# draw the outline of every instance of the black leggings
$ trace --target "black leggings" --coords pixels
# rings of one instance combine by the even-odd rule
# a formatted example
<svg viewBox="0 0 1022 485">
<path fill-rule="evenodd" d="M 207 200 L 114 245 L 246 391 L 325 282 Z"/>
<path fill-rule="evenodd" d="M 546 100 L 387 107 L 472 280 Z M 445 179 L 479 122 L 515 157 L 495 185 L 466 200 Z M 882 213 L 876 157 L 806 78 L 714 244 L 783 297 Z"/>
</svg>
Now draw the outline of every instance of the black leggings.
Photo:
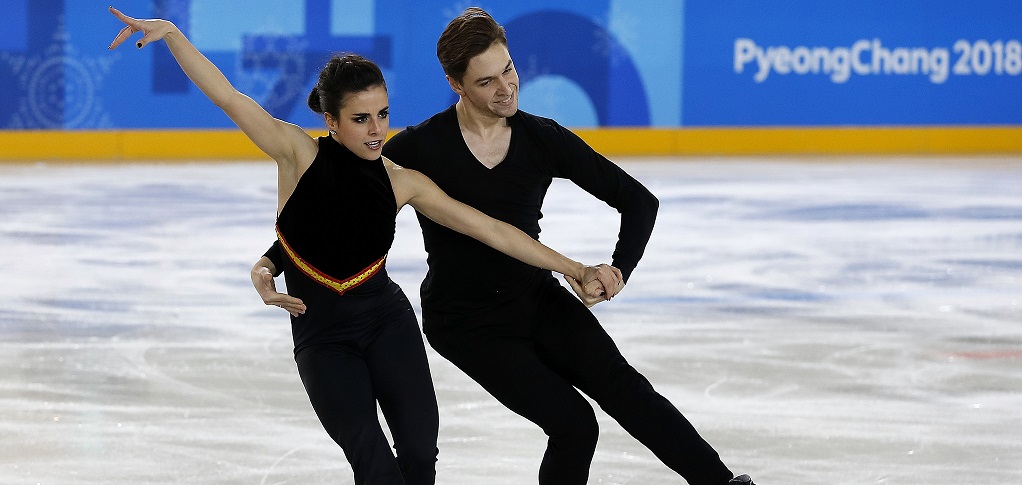
<svg viewBox="0 0 1022 485">
<path fill-rule="evenodd" d="M 541 427 L 550 439 L 539 472 L 539 483 L 545 485 L 586 484 L 599 433 L 594 410 L 578 390 L 586 394 L 669 467 L 694 485 L 725 485 L 733 476 L 714 450 L 675 407 L 652 387 L 648 380 L 626 362 L 613 341 L 590 311 L 552 276 L 545 276 L 516 299 L 476 314 L 455 316 L 428 311 L 424 313 L 424 327 L 431 346 L 481 385 L 505 406 Z"/>
<path fill-rule="evenodd" d="M 432 485 L 435 481 L 435 466 L 437 455 L 438 409 L 422 337 L 412 307 L 399 287 L 381 272 L 355 290 L 340 296 L 320 286 L 316 288 L 302 283 L 292 285 L 293 276 L 288 279 L 289 293 L 302 295 L 308 312 L 292 320 L 296 343 L 295 358 L 301 378 L 318 417 L 331 438 L 340 445 L 353 470 L 356 484 L 411 485 Z M 393 436 L 396 455 L 391 451 L 377 415 L 377 401 Z"/>
</svg>

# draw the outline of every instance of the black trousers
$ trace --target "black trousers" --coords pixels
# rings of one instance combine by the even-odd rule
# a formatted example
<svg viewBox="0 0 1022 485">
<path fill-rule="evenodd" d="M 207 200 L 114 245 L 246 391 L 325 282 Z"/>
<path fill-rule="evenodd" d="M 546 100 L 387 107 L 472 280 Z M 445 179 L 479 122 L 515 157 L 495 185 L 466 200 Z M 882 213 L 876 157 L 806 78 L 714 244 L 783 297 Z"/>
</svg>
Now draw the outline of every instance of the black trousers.
<svg viewBox="0 0 1022 485">
<path fill-rule="evenodd" d="M 307 307 L 306 313 L 292 319 L 296 361 L 300 375 L 314 409 L 327 432 L 342 449 L 353 470 L 356 484 L 411 485 L 434 485 L 439 420 L 437 403 L 421 333 L 411 306 L 401 289 L 382 272 L 354 290 L 340 296 L 301 275 L 288 274 L 286 268 L 288 292 L 303 299 Z M 394 439 L 394 452 L 390 447 L 377 415 L 377 402 Z"/>
<path fill-rule="evenodd" d="M 548 436 L 548 444 L 539 472 L 539 483 L 543 485 L 586 484 L 599 433 L 594 410 L 579 391 L 586 394 L 669 467 L 694 485 L 724 485 L 733 477 L 716 452 L 698 433 L 677 408 L 655 390 L 645 377 L 626 362 L 613 341 L 590 311 L 552 276 L 546 274 L 519 297 L 509 302 L 473 314 L 455 315 L 424 311 L 424 330 L 431 346 L 472 378 L 509 409 L 541 427 Z"/>
</svg>

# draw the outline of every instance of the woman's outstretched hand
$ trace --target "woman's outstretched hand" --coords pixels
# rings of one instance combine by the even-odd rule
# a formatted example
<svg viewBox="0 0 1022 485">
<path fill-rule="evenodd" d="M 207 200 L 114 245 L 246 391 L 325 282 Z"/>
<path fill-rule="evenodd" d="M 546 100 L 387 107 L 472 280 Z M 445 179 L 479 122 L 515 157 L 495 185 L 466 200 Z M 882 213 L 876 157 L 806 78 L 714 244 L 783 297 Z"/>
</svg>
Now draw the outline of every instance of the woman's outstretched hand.
<svg viewBox="0 0 1022 485">
<path fill-rule="evenodd" d="M 130 37 L 137 32 L 143 32 L 143 37 L 135 44 L 138 48 L 161 39 L 176 28 L 173 23 L 160 19 L 150 19 L 142 20 L 133 18 L 128 16 L 111 6 L 108 10 L 126 25 L 117 35 L 107 48 L 113 50 Z"/>
</svg>

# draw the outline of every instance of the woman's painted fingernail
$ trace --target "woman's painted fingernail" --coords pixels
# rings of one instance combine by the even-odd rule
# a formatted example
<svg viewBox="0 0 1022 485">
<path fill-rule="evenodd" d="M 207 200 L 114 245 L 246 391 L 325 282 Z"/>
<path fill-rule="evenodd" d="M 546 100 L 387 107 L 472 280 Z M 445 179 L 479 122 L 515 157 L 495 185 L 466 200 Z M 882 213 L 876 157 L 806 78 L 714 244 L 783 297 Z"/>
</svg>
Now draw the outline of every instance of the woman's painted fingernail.
<svg viewBox="0 0 1022 485">
<path fill-rule="evenodd" d="M 139 42 L 135 45 L 137 45 L 137 48 L 142 48 L 142 42 Z"/>
</svg>

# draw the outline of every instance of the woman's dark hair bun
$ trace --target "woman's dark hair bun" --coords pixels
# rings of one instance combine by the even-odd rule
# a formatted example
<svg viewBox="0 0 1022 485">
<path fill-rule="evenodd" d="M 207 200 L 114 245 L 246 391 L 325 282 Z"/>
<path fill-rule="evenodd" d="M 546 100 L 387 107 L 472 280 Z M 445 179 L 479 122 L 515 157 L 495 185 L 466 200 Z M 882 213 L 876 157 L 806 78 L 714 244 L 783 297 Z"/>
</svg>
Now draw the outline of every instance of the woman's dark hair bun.
<svg viewBox="0 0 1022 485">
<path fill-rule="evenodd" d="M 351 93 L 363 91 L 376 86 L 386 86 L 382 72 L 376 64 L 356 54 L 339 54 L 333 56 L 320 72 L 316 86 L 309 95 L 308 105 L 316 114 L 328 113 L 337 116 L 346 96 Z"/>
<path fill-rule="evenodd" d="M 313 88 L 308 98 L 308 105 L 312 111 L 319 114 L 323 114 L 323 110 L 321 106 L 321 102 L 319 90 L 318 86 Z"/>
</svg>

